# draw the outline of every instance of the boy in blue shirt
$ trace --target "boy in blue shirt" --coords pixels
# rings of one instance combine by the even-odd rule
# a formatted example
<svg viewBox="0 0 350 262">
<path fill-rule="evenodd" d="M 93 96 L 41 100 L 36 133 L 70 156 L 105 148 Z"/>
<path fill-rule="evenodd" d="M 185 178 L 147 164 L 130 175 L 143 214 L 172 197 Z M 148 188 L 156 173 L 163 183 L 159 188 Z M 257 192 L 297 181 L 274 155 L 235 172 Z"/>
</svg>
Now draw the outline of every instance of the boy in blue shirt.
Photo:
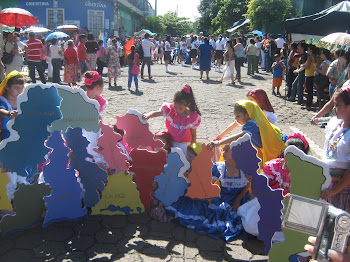
<svg viewBox="0 0 350 262">
<path fill-rule="evenodd" d="M 273 77 L 272 90 L 273 88 L 272 94 L 275 95 L 276 95 L 275 90 L 275 86 L 277 89 L 277 95 L 281 96 L 280 92 L 279 91 L 282 84 L 282 78 L 285 67 L 281 59 L 281 58 L 280 54 L 275 54 L 274 58 L 275 60 L 271 68 L 273 71 Z"/>
</svg>

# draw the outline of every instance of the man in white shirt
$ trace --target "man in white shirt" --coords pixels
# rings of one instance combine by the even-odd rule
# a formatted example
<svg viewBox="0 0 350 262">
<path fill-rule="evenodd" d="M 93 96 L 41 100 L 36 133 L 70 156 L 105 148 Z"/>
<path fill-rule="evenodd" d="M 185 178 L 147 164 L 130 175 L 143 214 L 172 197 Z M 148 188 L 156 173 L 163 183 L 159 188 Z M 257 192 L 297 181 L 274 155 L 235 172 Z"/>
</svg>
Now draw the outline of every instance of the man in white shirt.
<svg viewBox="0 0 350 262">
<path fill-rule="evenodd" d="M 221 43 L 223 47 L 222 50 L 224 50 L 228 47 L 226 47 L 226 42 L 230 39 L 227 38 L 227 34 L 225 33 L 223 33 L 223 35 Z"/>
<path fill-rule="evenodd" d="M 209 43 L 213 48 L 214 50 L 215 48 L 215 42 L 214 35 L 211 35 L 210 38 Z"/>
<path fill-rule="evenodd" d="M 215 53 L 216 61 L 215 72 L 222 72 L 220 68 L 222 59 L 223 57 L 223 50 L 222 39 L 223 39 L 221 35 L 219 35 L 219 39 L 216 41 L 215 46 Z"/>
<path fill-rule="evenodd" d="M 143 75 L 145 64 L 147 64 L 148 70 L 149 79 L 151 79 L 152 78 L 151 73 L 151 47 L 155 47 L 155 46 L 149 39 L 150 36 L 147 32 L 144 37 L 145 37 L 142 41 L 142 47 L 144 55 L 143 56 L 143 61 L 141 69 L 141 76 L 142 80 L 144 78 Z"/>
<path fill-rule="evenodd" d="M 281 34 L 278 34 L 278 37 L 275 41 L 277 45 L 277 49 L 278 49 L 276 53 L 278 52 L 279 55 L 281 49 L 282 49 L 284 44 L 286 43 L 284 39 L 283 39 Z"/>
</svg>

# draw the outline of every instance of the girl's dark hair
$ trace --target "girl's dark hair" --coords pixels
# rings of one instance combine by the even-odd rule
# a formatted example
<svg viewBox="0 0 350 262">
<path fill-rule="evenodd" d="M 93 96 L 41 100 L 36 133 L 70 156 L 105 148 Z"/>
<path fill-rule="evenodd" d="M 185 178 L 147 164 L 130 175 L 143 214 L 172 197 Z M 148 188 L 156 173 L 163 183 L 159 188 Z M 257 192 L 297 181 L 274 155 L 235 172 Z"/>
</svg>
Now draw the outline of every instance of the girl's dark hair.
<svg viewBox="0 0 350 262">
<path fill-rule="evenodd" d="M 236 111 L 243 114 L 248 115 L 249 115 L 246 109 L 242 106 L 237 103 L 235 103 L 234 106 L 234 111 Z"/>
<path fill-rule="evenodd" d="M 335 94 L 336 95 L 335 98 L 338 97 L 343 101 L 345 105 L 350 105 L 350 92 L 349 88 L 345 89 L 344 88 L 341 88 L 337 89 L 337 90 Z"/>
<path fill-rule="evenodd" d="M 51 41 L 51 42 L 54 46 L 57 42 L 57 38 L 53 38 Z"/>
<path fill-rule="evenodd" d="M 90 86 L 86 85 L 86 88 L 91 90 L 98 86 L 103 86 L 104 83 L 103 80 L 102 76 L 100 75 L 99 79 L 91 84 Z M 94 77 L 93 76 L 93 75 L 91 71 L 87 71 L 84 75 L 84 76 L 89 79 Z"/>
<path fill-rule="evenodd" d="M 94 37 L 92 33 L 89 33 L 87 37 L 88 40 L 94 40 Z"/>
<path fill-rule="evenodd" d="M 24 77 L 21 75 L 17 75 L 11 78 L 7 81 L 7 86 L 9 87 L 16 84 L 23 85 L 24 85 L 25 81 Z"/>
<path fill-rule="evenodd" d="M 291 49 L 296 50 L 297 50 L 298 46 L 298 44 L 294 42 L 294 43 L 291 44 Z"/>
<path fill-rule="evenodd" d="M 238 43 L 243 43 L 243 38 L 242 37 L 238 37 L 237 40 L 240 42 Z"/>
<path fill-rule="evenodd" d="M 296 137 L 293 137 L 289 138 L 286 142 L 286 147 L 292 145 L 293 145 L 300 149 L 301 150 L 306 154 L 308 154 L 309 150 L 309 146 L 308 145 L 306 149 L 305 146 L 305 145 L 303 141 L 302 140 L 302 139 Z"/>
<path fill-rule="evenodd" d="M 340 48 L 338 48 L 337 50 L 336 48 L 335 55 L 337 55 L 338 57 L 342 57 L 343 56 L 345 52 L 344 49 Z"/>
<path fill-rule="evenodd" d="M 98 42 L 98 46 L 99 45 L 103 44 L 103 40 L 99 40 Z"/>
<path fill-rule="evenodd" d="M 345 53 L 343 57 L 345 58 L 346 62 L 346 66 L 349 65 L 350 61 L 350 52 L 348 51 L 346 52 Z"/>
<path fill-rule="evenodd" d="M 131 49 L 131 53 L 132 59 L 134 59 L 136 47 L 133 45 L 129 48 Z"/>
<path fill-rule="evenodd" d="M 317 51 L 317 47 L 314 45 L 310 44 L 308 47 L 308 49 L 310 49 L 311 50 L 313 55 L 315 55 Z"/>
<path fill-rule="evenodd" d="M 201 114 L 196 103 L 194 95 L 191 87 L 187 85 L 185 86 L 189 87 L 190 92 L 189 94 L 184 90 L 182 88 L 182 90 L 175 93 L 173 101 L 175 102 L 173 103 L 182 103 L 189 104 L 190 111 L 193 112 L 197 112 L 200 116 Z"/>
<path fill-rule="evenodd" d="M 255 43 L 254 39 L 250 39 L 250 44 L 255 44 Z"/>
<path fill-rule="evenodd" d="M 209 40 L 206 36 L 204 39 L 204 42 L 207 44 L 209 44 Z"/>
<path fill-rule="evenodd" d="M 322 54 L 324 54 L 328 60 L 331 60 L 331 54 L 329 50 L 327 49 L 323 49 L 321 53 Z"/>
<path fill-rule="evenodd" d="M 234 48 L 231 40 L 228 40 L 227 43 L 229 43 L 231 49 L 232 48 L 233 49 Z"/>
</svg>

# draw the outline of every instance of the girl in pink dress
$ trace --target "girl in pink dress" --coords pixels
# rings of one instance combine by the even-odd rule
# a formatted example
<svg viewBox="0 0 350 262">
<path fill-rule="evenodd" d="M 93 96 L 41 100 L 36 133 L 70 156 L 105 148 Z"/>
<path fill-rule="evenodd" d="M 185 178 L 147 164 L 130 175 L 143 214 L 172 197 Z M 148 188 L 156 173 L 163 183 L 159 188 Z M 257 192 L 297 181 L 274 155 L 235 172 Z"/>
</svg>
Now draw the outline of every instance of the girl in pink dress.
<svg viewBox="0 0 350 262">
<path fill-rule="evenodd" d="M 283 189 L 283 195 L 286 196 L 290 191 L 290 181 L 289 176 L 290 172 L 287 167 L 284 158 L 277 158 L 266 162 L 266 163 L 263 169 L 264 173 L 269 179 L 269 186 L 273 189 Z M 285 146 L 286 147 L 293 145 L 300 149 L 306 154 L 308 153 L 309 149 L 309 145 L 304 136 L 299 133 L 295 133 L 288 137 Z"/>
<path fill-rule="evenodd" d="M 173 147 L 179 147 L 187 156 L 187 146 L 193 143 L 196 143 L 196 128 L 200 125 L 201 121 L 201 114 L 198 108 L 194 97 L 193 92 L 191 86 L 185 85 L 180 91 L 176 92 L 174 96 L 173 103 L 164 103 L 158 111 L 154 111 L 143 115 L 144 119 L 149 119 L 155 117 L 164 116 L 166 120 L 166 125 L 167 131 L 171 136 L 173 140 Z"/>
</svg>

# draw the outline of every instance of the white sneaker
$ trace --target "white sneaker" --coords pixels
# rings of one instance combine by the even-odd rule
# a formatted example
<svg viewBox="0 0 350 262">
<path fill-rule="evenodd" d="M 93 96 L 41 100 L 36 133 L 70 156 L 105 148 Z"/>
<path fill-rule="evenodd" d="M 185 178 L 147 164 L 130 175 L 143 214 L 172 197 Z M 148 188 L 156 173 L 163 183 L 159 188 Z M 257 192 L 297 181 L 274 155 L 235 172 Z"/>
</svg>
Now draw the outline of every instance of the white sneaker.
<svg viewBox="0 0 350 262">
<path fill-rule="evenodd" d="M 217 72 L 217 67 L 215 67 L 215 72 Z"/>
<path fill-rule="evenodd" d="M 222 71 L 219 67 L 219 71 L 217 72 L 222 73 Z"/>
</svg>

